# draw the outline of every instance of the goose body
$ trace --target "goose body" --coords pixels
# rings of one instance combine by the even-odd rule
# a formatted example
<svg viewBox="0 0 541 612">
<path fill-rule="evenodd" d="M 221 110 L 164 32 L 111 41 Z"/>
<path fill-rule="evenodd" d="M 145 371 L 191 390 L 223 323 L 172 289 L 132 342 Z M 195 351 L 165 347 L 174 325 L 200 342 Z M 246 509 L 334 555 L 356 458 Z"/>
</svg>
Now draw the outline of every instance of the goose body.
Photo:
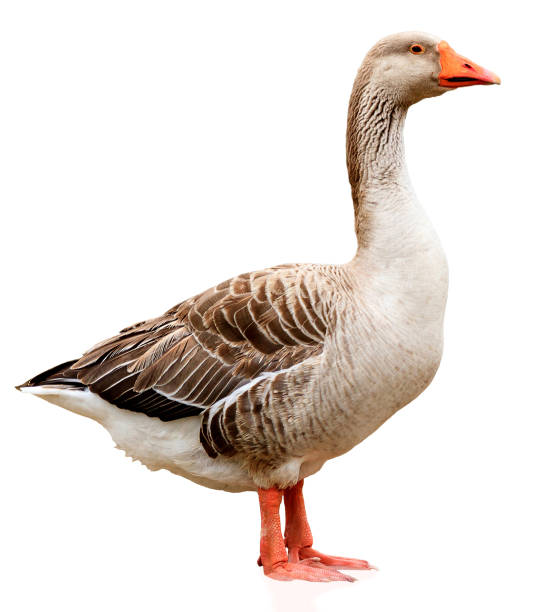
<svg viewBox="0 0 541 612">
<path fill-rule="evenodd" d="M 286 503 L 286 534 L 278 555 L 272 529 L 264 530 L 261 543 L 261 561 L 267 574 L 278 579 L 336 580 L 348 578 L 331 566 L 367 569 L 367 562 L 315 553 L 306 537 L 302 480 L 318 471 L 326 461 L 352 449 L 425 389 L 435 374 L 441 358 L 448 276 L 446 259 L 435 232 L 411 187 L 404 160 L 402 130 L 408 106 L 422 98 L 441 94 L 457 85 L 498 82 L 496 76 L 459 56 L 443 42 L 429 35 L 412 32 L 385 38 L 370 51 L 357 76 L 350 101 L 347 140 L 347 160 L 353 200 L 358 247 L 355 257 L 345 265 L 290 264 L 240 275 L 179 304 L 160 317 L 134 325 L 89 350 L 78 360 L 65 363 L 26 382 L 20 389 L 99 422 L 109 432 L 118 447 L 153 470 L 165 469 L 210 488 L 232 491 L 258 490 L 264 527 L 273 524 L 283 495 Z M 299 562 L 316 555 L 318 562 Z M 288 545 L 289 561 L 281 549 Z"/>
<path fill-rule="evenodd" d="M 436 372 L 442 352 L 442 323 L 447 287 L 447 272 L 445 258 L 436 237 L 427 225 L 427 247 L 431 253 L 431 265 L 416 266 L 415 261 L 407 260 L 411 270 L 390 274 L 365 262 L 354 261 L 341 267 L 318 266 L 316 287 L 329 283 L 327 298 L 335 311 L 336 328 L 326 336 L 320 354 L 294 365 L 275 371 L 263 372 L 210 407 L 210 418 L 225 407 L 250 400 L 250 390 L 277 382 L 277 376 L 307 376 L 315 382 L 300 388 L 309 410 L 282 417 L 293 401 L 300 403 L 299 389 L 292 385 L 286 396 L 271 407 L 283 421 L 284 432 L 279 437 L 280 444 L 289 443 L 279 465 L 252 473 L 250 467 L 236 457 L 210 456 L 200 441 L 200 432 L 203 418 L 201 414 L 166 421 L 144 413 L 120 408 L 86 387 L 59 387 L 49 384 L 21 387 L 22 391 L 37 395 L 50 402 L 97 421 L 108 430 L 117 447 L 152 470 L 165 469 L 207 487 L 232 491 L 252 490 L 277 483 L 284 488 L 318 471 L 327 460 L 345 453 L 373 432 L 388 418 L 424 390 Z M 278 454 L 271 444 L 277 434 L 272 426 L 259 434 L 261 461 L 276 460 Z M 410 291 L 400 292 L 399 287 L 407 288 L 406 279 L 412 280 L 411 269 L 424 276 L 424 287 L 413 299 Z M 370 271 L 370 282 L 363 286 L 364 301 L 359 299 L 359 268 Z M 357 336 L 351 336 L 350 320 L 358 325 Z M 344 287 L 350 288 L 347 297 L 339 298 Z M 279 269 L 263 273 L 281 277 Z M 355 381 L 353 385 L 344 386 L 344 379 Z M 257 406 L 249 404 L 252 412 Z"/>
</svg>

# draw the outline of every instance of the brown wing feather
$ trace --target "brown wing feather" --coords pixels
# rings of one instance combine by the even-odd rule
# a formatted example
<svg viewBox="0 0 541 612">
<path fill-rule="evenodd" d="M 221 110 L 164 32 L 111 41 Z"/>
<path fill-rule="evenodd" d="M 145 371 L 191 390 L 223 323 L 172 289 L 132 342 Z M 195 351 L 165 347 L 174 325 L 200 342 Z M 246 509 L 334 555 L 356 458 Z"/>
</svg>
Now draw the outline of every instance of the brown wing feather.
<svg viewBox="0 0 541 612">
<path fill-rule="evenodd" d="M 139 411 L 167 420 L 199 412 L 215 403 L 263 372 L 271 372 L 290 367 L 320 352 L 327 329 L 318 292 L 307 288 L 311 267 L 292 265 L 278 267 L 235 277 L 175 306 L 160 317 L 142 322 L 124 329 L 116 336 L 96 345 L 71 367 L 81 382 L 105 398 L 121 407 Z"/>
</svg>

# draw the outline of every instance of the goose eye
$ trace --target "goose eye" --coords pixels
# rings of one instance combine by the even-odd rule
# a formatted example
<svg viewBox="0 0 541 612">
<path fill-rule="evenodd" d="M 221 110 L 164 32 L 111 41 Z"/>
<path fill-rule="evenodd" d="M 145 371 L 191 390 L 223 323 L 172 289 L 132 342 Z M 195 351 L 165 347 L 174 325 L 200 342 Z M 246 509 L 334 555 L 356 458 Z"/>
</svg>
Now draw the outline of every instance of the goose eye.
<svg viewBox="0 0 541 612">
<path fill-rule="evenodd" d="M 409 47 L 409 51 L 413 54 L 417 55 L 425 52 L 425 48 L 421 45 L 416 43 L 414 44 L 413 44 Z"/>
</svg>

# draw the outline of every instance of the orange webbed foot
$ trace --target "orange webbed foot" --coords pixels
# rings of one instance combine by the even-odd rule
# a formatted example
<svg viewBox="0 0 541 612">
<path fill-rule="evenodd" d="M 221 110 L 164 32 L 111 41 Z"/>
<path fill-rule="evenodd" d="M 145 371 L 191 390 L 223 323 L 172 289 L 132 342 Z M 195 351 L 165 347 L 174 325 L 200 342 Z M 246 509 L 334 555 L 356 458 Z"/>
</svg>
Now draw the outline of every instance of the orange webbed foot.
<svg viewBox="0 0 541 612">
<path fill-rule="evenodd" d="M 295 559 L 299 559 L 299 562 L 304 562 L 304 560 L 316 560 L 323 567 L 332 567 L 340 569 L 367 570 L 378 569 L 365 560 L 353 558 L 327 555 L 320 552 L 310 547 L 303 547 L 296 550 L 289 549 L 289 560 L 295 563 Z"/>
<path fill-rule="evenodd" d="M 281 581 L 302 580 L 313 582 L 321 582 L 342 581 L 353 582 L 355 578 L 325 566 L 313 559 L 305 559 L 295 563 L 285 562 L 280 563 L 265 571 L 265 575 L 270 578 Z"/>
</svg>

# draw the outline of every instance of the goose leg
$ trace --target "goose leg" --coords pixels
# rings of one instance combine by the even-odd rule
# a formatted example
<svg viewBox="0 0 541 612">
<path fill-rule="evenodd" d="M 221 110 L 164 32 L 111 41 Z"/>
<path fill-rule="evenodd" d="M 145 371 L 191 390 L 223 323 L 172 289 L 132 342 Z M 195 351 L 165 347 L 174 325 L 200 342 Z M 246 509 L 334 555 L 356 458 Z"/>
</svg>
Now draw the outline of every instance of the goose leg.
<svg viewBox="0 0 541 612">
<path fill-rule="evenodd" d="M 353 558 L 325 555 L 312 548 L 313 540 L 306 513 L 302 491 L 303 479 L 294 486 L 285 490 L 284 495 L 286 522 L 284 537 L 289 553 L 288 559 L 290 563 L 306 562 L 315 567 L 333 567 L 345 569 L 376 569 L 366 561 Z"/>
<path fill-rule="evenodd" d="M 279 510 L 283 494 L 283 490 L 273 489 L 258 489 L 261 518 L 260 559 L 266 576 L 278 580 L 292 580 L 297 579 L 320 582 L 337 581 L 351 581 L 354 579 L 334 569 L 326 567 L 320 564 L 316 566 L 309 562 L 300 561 L 293 563 L 289 562 L 281 530 Z"/>
</svg>

